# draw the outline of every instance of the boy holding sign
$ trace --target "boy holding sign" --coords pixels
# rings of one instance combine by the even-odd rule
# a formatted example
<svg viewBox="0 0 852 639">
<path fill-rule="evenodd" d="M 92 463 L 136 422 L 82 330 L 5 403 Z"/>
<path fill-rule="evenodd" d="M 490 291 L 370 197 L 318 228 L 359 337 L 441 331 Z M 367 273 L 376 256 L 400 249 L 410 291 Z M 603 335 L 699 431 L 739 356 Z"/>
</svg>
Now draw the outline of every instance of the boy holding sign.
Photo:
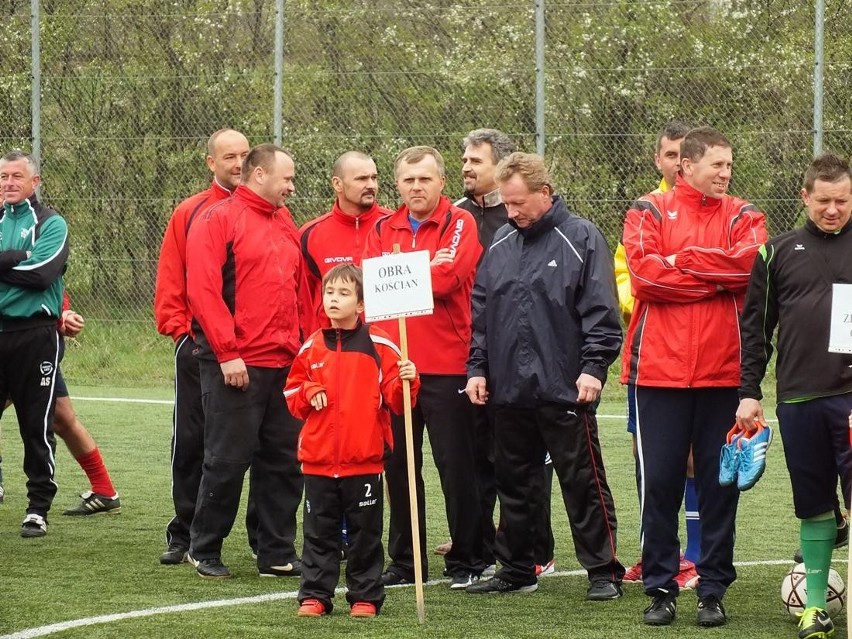
<svg viewBox="0 0 852 639">
<path fill-rule="evenodd" d="M 383 495 L 382 472 L 393 445 L 388 407 L 396 413 L 403 412 L 403 379 L 411 382 L 412 403 L 420 384 L 413 362 L 400 360 L 400 351 L 383 330 L 362 323 L 359 316 L 363 311 L 363 282 L 360 268 L 346 263 L 327 272 L 322 284 L 324 310 L 332 327 L 319 330 L 306 340 L 294 362 L 283 394 L 292 413 L 305 421 L 297 448 L 305 479 L 304 540 L 298 616 L 315 617 L 330 613 L 340 570 L 339 542 L 341 517 L 348 521 L 349 551 L 346 572 L 347 597 L 353 617 L 374 617 L 385 599 L 381 577 L 384 559 L 382 540 L 383 518 Z"/>
</svg>

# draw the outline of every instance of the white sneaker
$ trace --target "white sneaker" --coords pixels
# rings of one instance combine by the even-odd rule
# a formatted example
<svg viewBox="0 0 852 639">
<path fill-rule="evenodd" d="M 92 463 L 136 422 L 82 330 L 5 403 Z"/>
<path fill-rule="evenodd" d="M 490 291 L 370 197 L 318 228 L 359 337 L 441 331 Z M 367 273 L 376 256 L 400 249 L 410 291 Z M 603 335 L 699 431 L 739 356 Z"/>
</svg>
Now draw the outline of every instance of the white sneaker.
<svg viewBox="0 0 852 639">
<path fill-rule="evenodd" d="M 42 537 L 47 534 L 47 523 L 45 518 L 37 514 L 32 513 L 26 515 L 21 527 L 21 536 L 27 538 Z"/>
<path fill-rule="evenodd" d="M 484 569 L 481 575 L 481 579 L 488 579 L 494 576 L 496 572 L 496 564 L 490 564 Z"/>
<path fill-rule="evenodd" d="M 535 570 L 536 576 L 549 575 L 555 573 L 555 559 L 552 559 L 547 563 L 543 565 L 536 565 Z"/>
</svg>

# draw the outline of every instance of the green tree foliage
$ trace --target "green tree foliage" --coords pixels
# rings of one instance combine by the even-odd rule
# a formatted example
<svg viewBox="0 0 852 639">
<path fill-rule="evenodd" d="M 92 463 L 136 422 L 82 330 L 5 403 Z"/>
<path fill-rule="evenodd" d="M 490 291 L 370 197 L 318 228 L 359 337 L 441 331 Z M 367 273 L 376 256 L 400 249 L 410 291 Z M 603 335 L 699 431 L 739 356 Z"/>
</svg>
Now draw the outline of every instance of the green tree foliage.
<svg viewBox="0 0 852 639">
<path fill-rule="evenodd" d="M 271 0 L 43 0 L 41 10 L 43 196 L 63 211 L 71 224 L 73 252 L 68 278 L 76 303 L 92 317 L 148 319 L 161 234 L 172 208 L 184 197 L 205 187 L 210 177 L 203 163 L 207 135 L 223 126 L 237 127 L 254 143 L 271 140 L 273 128 L 275 3 Z M 595 221 L 613 244 L 619 239 L 623 211 L 635 197 L 653 188 L 658 178 L 652 160 L 655 131 L 669 118 L 716 126 L 728 134 L 736 146 L 733 192 L 765 208 L 775 233 L 797 221 L 799 180 L 812 152 L 813 5 L 795 0 L 733 0 L 561 1 L 546 1 L 546 144 L 557 187 L 580 213 Z M 522 150 L 535 150 L 535 5 L 529 0 L 446 0 L 409 4 L 398 0 L 286 0 L 285 11 L 283 142 L 297 158 L 297 192 L 290 205 L 298 222 L 316 216 L 331 207 L 330 165 L 341 151 L 360 148 L 377 158 L 385 205 L 397 204 L 391 168 L 396 152 L 415 143 L 437 146 L 447 161 L 449 195 L 460 197 L 460 142 L 468 130 L 488 125 L 509 132 Z M 28 147 L 31 139 L 29 2 L 9 0 L 0 6 L 4 26 L 0 32 L 0 137 L 5 147 Z M 852 4 L 843 0 L 826 0 L 825 147 L 848 155 L 852 150 L 852 45 L 848 36 Z"/>
</svg>

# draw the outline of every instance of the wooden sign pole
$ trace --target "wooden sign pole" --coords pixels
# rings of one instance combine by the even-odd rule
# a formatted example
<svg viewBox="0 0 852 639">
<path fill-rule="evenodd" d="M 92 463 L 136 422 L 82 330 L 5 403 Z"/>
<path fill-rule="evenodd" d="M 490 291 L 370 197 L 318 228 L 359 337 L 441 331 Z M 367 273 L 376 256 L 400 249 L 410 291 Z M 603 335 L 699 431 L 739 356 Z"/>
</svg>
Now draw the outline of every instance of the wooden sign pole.
<svg viewBox="0 0 852 639">
<path fill-rule="evenodd" d="M 413 442 L 412 407 L 411 403 L 410 384 L 409 380 L 403 380 L 404 417 L 410 512 L 410 517 L 414 563 L 415 588 L 418 623 L 425 624 L 425 606 L 421 557 L 421 541 L 419 531 L 419 518 L 417 492 L 415 478 L 415 464 Z M 407 334 L 405 317 L 398 318 L 399 326 L 401 356 L 403 360 L 408 360 L 408 353 Z M 396 243 L 393 248 L 393 253 L 400 253 L 400 247 Z"/>
</svg>

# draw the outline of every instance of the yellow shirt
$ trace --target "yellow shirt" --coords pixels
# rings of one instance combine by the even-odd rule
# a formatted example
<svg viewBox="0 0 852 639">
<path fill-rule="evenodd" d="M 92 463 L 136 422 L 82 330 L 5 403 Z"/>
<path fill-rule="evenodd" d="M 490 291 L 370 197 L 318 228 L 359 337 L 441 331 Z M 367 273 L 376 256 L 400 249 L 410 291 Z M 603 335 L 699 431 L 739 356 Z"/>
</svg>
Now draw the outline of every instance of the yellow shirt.
<svg viewBox="0 0 852 639">
<path fill-rule="evenodd" d="M 629 325 L 630 317 L 633 311 L 634 301 L 629 271 L 627 266 L 626 251 L 622 243 L 619 242 L 614 258 L 614 267 L 616 279 L 619 305 L 625 325 Z M 663 177 L 660 182 L 657 192 L 667 192 L 670 188 Z"/>
</svg>

